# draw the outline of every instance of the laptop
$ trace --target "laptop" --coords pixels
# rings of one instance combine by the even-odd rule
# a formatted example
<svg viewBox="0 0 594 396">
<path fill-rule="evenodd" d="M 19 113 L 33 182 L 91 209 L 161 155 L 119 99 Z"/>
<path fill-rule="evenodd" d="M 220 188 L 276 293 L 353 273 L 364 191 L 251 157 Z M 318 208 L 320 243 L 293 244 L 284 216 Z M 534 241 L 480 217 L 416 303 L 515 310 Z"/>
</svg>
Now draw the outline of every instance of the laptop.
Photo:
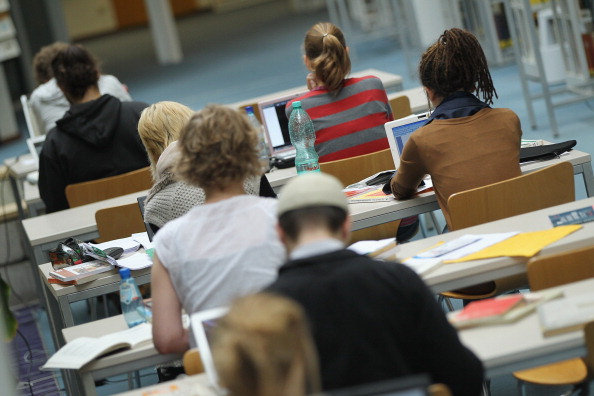
<svg viewBox="0 0 594 396">
<path fill-rule="evenodd" d="M 225 394 L 224 389 L 220 386 L 212 354 L 211 341 L 212 343 L 212 332 L 217 324 L 217 320 L 226 314 L 229 308 L 221 307 L 198 312 L 192 315 L 190 319 L 192 332 L 197 346 L 200 352 L 200 356 L 208 378 L 210 383 L 214 387 L 218 394 Z"/>
<path fill-rule="evenodd" d="M 39 160 L 39 155 L 42 149 L 46 136 L 47 135 L 41 135 L 39 136 L 31 137 L 26 140 L 30 153 L 34 159 L 38 162 Z"/>
<path fill-rule="evenodd" d="M 297 92 L 258 103 L 258 108 L 264 128 L 272 157 L 286 159 L 295 157 L 295 149 L 291 144 L 289 132 L 288 121 L 285 111 L 286 104 L 291 100 L 304 94 L 306 92 Z"/>
<path fill-rule="evenodd" d="M 405 144 L 412 133 L 425 124 L 431 113 L 427 112 L 421 114 L 408 116 L 400 119 L 388 122 L 384 125 L 390 148 L 393 158 L 396 171 L 400 163 L 400 157 Z"/>
</svg>

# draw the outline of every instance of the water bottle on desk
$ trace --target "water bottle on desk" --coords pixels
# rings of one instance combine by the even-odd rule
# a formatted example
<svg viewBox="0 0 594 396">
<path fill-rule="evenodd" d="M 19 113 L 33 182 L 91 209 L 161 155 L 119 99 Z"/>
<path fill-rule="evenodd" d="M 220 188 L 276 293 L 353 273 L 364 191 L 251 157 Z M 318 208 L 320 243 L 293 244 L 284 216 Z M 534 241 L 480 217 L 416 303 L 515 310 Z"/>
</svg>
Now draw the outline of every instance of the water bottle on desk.
<svg viewBox="0 0 594 396">
<path fill-rule="evenodd" d="M 270 168 L 270 152 L 269 147 L 262 124 L 260 122 L 256 116 L 254 112 L 253 106 L 246 106 L 245 110 L 251 123 L 258 132 L 259 145 L 258 149 L 260 162 L 262 166 L 263 173 L 267 172 Z"/>
<path fill-rule="evenodd" d="M 139 324 L 146 322 L 146 319 L 140 314 L 143 307 L 143 302 L 141 294 L 135 281 L 131 276 L 129 268 L 121 268 L 119 271 L 121 276 L 120 291 L 120 298 L 122 311 L 128 327 L 133 327 Z"/>
<path fill-rule="evenodd" d="M 289 122 L 289 131 L 291 142 L 296 150 L 295 166 L 298 174 L 307 172 L 320 171 L 317 152 L 315 150 L 315 142 L 316 138 L 314 126 L 306 111 L 301 106 L 301 101 L 295 101 L 292 105 L 293 110 L 290 115 Z"/>
</svg>

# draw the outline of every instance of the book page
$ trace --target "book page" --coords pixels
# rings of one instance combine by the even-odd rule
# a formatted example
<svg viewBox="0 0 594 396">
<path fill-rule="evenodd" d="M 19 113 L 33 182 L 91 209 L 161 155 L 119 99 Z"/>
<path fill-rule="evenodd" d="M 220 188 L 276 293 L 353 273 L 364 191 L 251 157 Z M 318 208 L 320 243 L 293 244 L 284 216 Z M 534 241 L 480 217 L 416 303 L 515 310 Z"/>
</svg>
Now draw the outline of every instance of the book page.
<svg viewBox="0 0 594 396">
<path fill-rule="evenodd" d="M 58 350 L 46 363 L 42 368 L 43 370 L 54 369 L 78 369 L 98 357 L 106 353 L 122 348 L 133 347 L 144 342 L 152 341 L 152 329 L 150 325 L 143 323 L 135 327 L 103 336 L 99 338 L 81 337 L 74 339 Z"/>
</svg>

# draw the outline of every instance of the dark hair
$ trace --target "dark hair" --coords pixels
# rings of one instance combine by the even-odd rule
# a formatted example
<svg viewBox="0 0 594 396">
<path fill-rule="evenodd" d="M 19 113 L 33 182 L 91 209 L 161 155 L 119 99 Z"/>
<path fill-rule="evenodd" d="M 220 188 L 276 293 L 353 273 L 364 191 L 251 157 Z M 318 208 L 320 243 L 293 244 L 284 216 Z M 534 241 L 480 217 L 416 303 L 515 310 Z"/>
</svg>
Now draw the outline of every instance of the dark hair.
<svg viewBox="0 0 594 396">
<path fill-rule="evenodd" d="M 54 58 L 59 51 L 63 49 L 68 47 L 69 44 L 62 42 L 55 42 L 55 43 L 42 47 L 38 53 L 34 56 L 33 61 L 33 67 L 36 79 L 39 85 L 47 82 L 53 77 L 53 73 L 51 69 L 51 64 Z"/>
<path fill-rule="evenodd" d="M 53 74 L 58 85 L 65 95 L 70 100 L 81 100 L 90 86 L 96 86 L 99 78 L 99 68 L 96 59 L 83 46 L 73 44 L 59 51 L 54 58 L 51 64 Z"/>
<path fill-rule="evenodd" d="M 285 233 L 287 237 L 294 241 L 296 241 L 305 228 L 313 226 L 324 228 L 333 233 L 338 232 L 346 219 L 347 214 L 343 209 L 332 206 L 319 206 L 317 207 L 309 207 L 292 210 L 284 213 L 278 218 L 278 224 Z"/>
<path fill-rule="evenodd" d="M 453 28 L 445 31 L 433 45 L 428 48 L 422 56 L 419 66 L 419 73 L 422 85 L 434 91 L 437 96 L 444 98 L 459 90 L 474 93 L 478 96 L 482 95 L 484 101 L 489 104 L 493 104 L 493 96 L 498 97 L 489 71 L 486 58 L 479 42 L 473 34 L 458 28 Z"/>
<path fill-rule="evenodd" d="M 319 22 L 313 26 L 306 34 L 304 42 L 304 47 L 305 53 L 311 64 L 314 73 L 317 79 L 325 84 L 326 88 L 330 91 L 336 91 L 342 87 L 344 78 L 350 73 L 351 63 L 347 50 L 345 38 L 341 30 L 336 26 L 329 22 Z"/>
</svg>

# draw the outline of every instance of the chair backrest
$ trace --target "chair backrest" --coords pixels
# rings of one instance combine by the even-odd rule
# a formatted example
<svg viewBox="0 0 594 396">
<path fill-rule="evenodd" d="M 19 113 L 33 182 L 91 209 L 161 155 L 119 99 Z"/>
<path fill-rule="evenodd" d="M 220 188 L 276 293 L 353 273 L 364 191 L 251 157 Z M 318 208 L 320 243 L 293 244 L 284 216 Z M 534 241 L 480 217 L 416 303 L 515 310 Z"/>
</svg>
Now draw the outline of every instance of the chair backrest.
<svg viewBox="0 0 594 396">
<path fill-rule="evenodd" d="M 594 246 L 588 247 L 550 255 L 533 257 L 527 264 L 527 272 L 530 288 L 535 291 L 594 277 Z"/>
<path fill-rule="evenodd" d="M 146 231 L 143 219 L 137 203 L 133 203 L 124 205 L 96 210 L 95 217 L 100 238 L 96 242 L 104 242 L 116 239 L 128 237 L 134 233 L 140 233 Z"/>
<path fill-rule="evenodd" d="M 448 200 L 448 207 L 450 214 L 450 230 L 456 230 L 553 206 L 574 201 L 575 195 L 573 168 L 569 162 L 562 162 L 537 171 L 500 182 L 461 192 L 451 195 Z"/>
<path fill-rule="evenodd" d="M 378 172 L 395 168 L 393 158 L 390 149 L 387 149 L 377 152 L 349 158 L 327 162 L 320 163 L 320 167 L 321 171 L 328 173 L 336 177 L 346 186 L 361 180 Z"/>
<path fill-rule="evenodd" d="M 39 122 L 34 110 L 31 105 L 27 96 L 28 95 L 21 95 L 20 98 L 21 103 L 27 127 L 31 138 L 45 134 L 44 127 L 39 125 Z"/>
<path fill-rule="evenodd" d="M 406 117 L 412 114 L 412 108 L 411 110 L 410 99 L 405 95 L 397 97 L 388 100 L 395 120 Z"/>
<path fill-rule="evenodd" d="M 197 348 L 192 348 L 185 352 L 183 358 L 183 362 L 184 370 L 187 375 L 193 375 L 203 373 L 205 370 L 201 359 L 200 352 Z"/>
<path fill-rule="evenodd" d="M 75 207 L 140 191 L 146 190 L 152 187 L 153 182 L 149 166 L 123 174 L 85 182 L 68 185 L 65 190 L 66 195 L 70 208 Z"/>
</svg>

